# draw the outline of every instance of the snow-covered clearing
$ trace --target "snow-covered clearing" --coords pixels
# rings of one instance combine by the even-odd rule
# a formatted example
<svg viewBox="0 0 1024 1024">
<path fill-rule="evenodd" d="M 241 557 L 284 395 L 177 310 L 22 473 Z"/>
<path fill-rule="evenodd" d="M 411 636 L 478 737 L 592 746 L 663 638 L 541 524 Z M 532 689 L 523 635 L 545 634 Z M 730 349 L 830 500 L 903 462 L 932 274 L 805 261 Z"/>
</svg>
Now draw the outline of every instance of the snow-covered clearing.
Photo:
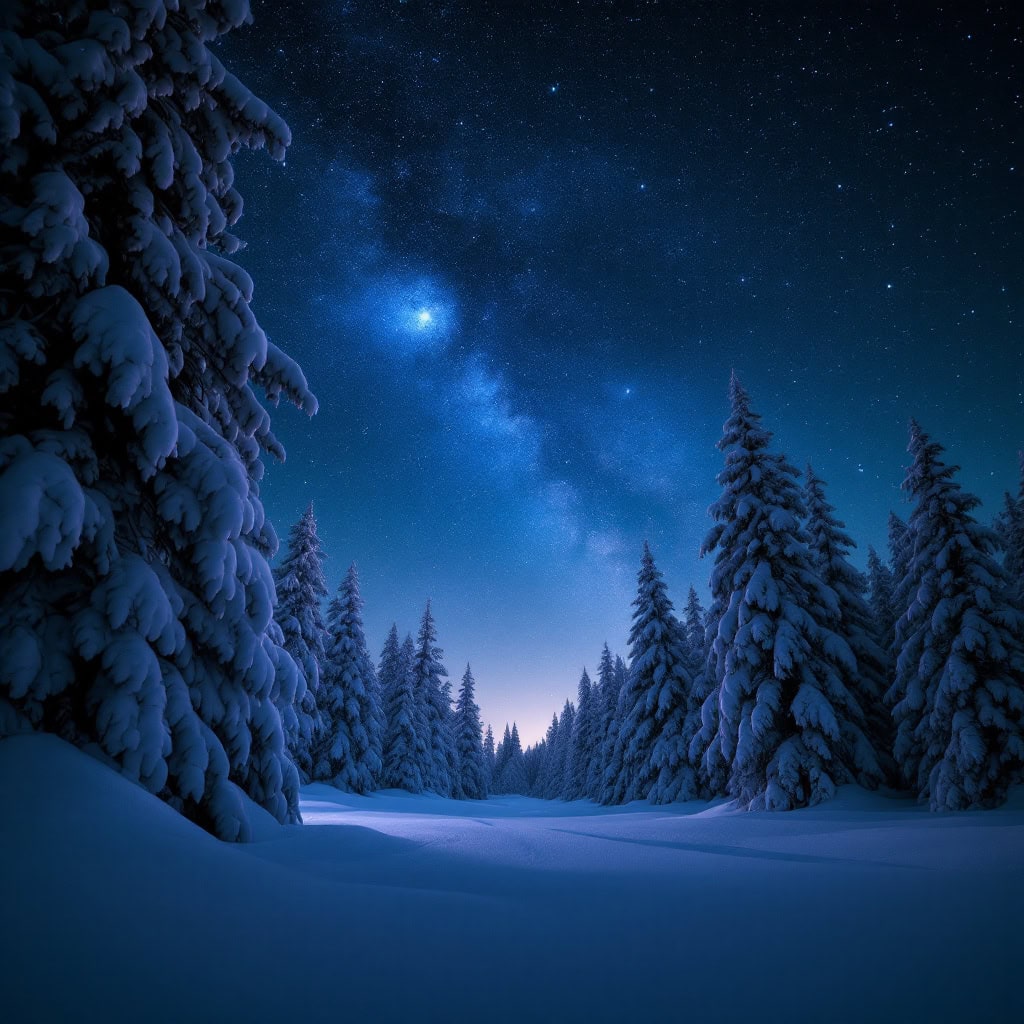
<svg viewBox="0 0 1024 1024">
<path fill-rule="evenodd" d="M 260 813 L 254 843 L 236 847 L 215 840 L 109 769 L 53 737 L 36 735 L 0 740 L 0 1017 L 5 1021 L 464 1021 L 1004 1021 L 1024 1019 L 1021 974 L 1024 957 L 1024 800 L 1019 792 L 1008 809 L 946 816 L 850 788 L 827 807 L 781 814 L 736 813 L 721 805 L 599 807 L 515 798 L 463 803 L 391 792 L 360 799 L 319 785 L 303 790 L 304 827 L 282 827 Z"/>
</svg>

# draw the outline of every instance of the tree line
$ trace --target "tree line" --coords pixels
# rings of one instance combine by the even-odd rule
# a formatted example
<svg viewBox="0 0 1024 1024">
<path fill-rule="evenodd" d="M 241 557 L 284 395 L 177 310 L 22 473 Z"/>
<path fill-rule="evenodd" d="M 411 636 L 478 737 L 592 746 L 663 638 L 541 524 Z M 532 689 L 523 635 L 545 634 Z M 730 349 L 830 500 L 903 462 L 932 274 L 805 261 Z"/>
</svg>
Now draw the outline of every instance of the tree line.
<svg viewBox="0 0 1024 1024">
<path fill-rule="evenodd" d="M 801 489 L 796 469 L 770 448 L 771 437 L 734 374 L 730 387 L 731 412 L 719 444 L 726 461 L 702 554 L 713 557 L 710 608 L 705 612 L 691 586 L 682 619 L 676 617 L 664 581 L 646 544 L 639 572 L 627 669 L 604 649 L 596 682 L 583 672 L 575 705 L 567 701 L 542 741 L 525 753 L 527 792 L 539 797 L 591 798 L 611 805 L 641 798 L 661 802 L 730 795 L 749 808 L 786 809 L 822 802 L 842 784 L 907 787 L 935 810 L 998 806 L 1024 770 L 1024 458 L 1018 495 L 1008 495 L 992 530 L 971 515 L 980 503 L 954 480 L 958 468 L 942 462 L 943 449 L 912 421 L 904 491 L 912 506 L 908 521 L 890 515 L 888 558 L 869 547 L 865 575 L 848 561 L 854 543 L 826 497 L 824 481 L 808 465 Z"/>
</svg>

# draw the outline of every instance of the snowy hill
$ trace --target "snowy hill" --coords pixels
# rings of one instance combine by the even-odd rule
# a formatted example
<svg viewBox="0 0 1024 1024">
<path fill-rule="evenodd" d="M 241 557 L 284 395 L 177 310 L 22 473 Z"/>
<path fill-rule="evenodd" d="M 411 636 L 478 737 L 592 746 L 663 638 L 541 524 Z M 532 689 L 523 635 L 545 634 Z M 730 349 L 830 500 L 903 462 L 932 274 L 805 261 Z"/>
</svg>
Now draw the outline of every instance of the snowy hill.
<svg viewBox="0 0 1024 1024">
<path fill-rule="evenodd" d="M 217 841 L 111 770 L 51 736 L 31 735 L 0 740 L 0 1016 L 5 1021 L 499 1021 L 967 1021 L 1024 1019 L 1019 970 L 1024 954 L 1024 799 L 1001 811 L 942 815 L 850 788 L 827 806 L 784 814 L 737 813 L 725 805 L 628 806 L 614 809 L 510 797 L 478 803 L 388 792 L 359 798 L 319 785 L 303 790 L 304 827 L 281 827 L 266 814 L 255 821 L 256 842 L 237 846 Z"/>
</svg>

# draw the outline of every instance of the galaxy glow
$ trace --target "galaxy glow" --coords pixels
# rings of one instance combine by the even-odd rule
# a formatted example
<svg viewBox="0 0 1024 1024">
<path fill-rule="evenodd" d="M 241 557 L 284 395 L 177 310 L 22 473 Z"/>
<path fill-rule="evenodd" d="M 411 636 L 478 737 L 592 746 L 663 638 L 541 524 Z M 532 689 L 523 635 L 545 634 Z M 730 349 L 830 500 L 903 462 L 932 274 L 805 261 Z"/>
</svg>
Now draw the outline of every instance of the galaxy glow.
<svg viewBox="0 0 1024 1024">
<path fill-rule="evenodd" d="M 452 677 L 472 661 L 485 723 L 517 719 L 525 742 L 536 740 L 606 641 L 623 655 L 641 543 L 647 537 L 679 607 L 691 582 L 703 591 L 710 569 L 696 556 L 714 496 L 729 371 L 735 367 L 777 443 L 799 467 L 811 460 L 861 548 L 884 545 L 887 512 L 900 509 L 907 422 L 912 415 L 946 447 L 989 520 L 1017 479 L 1016 450 L 1024 444 L 1021 18 L 1006 4 L 948 7 L 829 5 L 459 3 L 254 1 L 255 24 L 222 46 L 223 61 L 289 122 L 294 139 L 285 165 L 243 154 L 236 163 L 247 212 L 239 225 L 261 325 L 302 365 L 321 403 L 314 420 L 281 408 L 275 422 L 289 461 L 269 468 L 261 493 L 280 536 L 312 499 L 335 586 L 352 560 L 360 566 L 368 638 L 376 654 L 392 621 L 412 631 L 429 596 Z"/>
</svg>

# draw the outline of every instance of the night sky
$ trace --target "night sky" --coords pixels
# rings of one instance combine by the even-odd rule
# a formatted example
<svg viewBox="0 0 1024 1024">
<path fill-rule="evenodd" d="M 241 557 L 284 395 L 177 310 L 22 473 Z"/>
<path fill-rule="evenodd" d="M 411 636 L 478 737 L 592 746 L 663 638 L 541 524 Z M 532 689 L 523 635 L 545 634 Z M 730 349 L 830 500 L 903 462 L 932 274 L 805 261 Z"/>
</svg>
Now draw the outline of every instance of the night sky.
<svg viewBox="0 0 1024 1024">
<path fill-rule="evenodd" d="M 691 581 L 704 596 L 711 565 L 696 557 L 716 492 L 729 369 L 735 368 L 780 448 L 801 468 L 811 459 L 860 546 L 884 546 L 888 510 L 905 511 L 900 491 L 910 415 L 944 444 L 989 519 L 1017 480 L 1016 451 L 1024 442 L 1022 22 L 1009 5 L 829 4 L 312 2 L 253 0 L 254 23 L 220 47 L 227 66 L 286 118 L 295 137 L 284 167 L 258 154 L 237 160 L 256 313 L 270 336 L 301 363 L 321 404 L 313 420 L 282 408 L 274 419 L 289 460 L 269 467 L 261 492 L 281 539 L 310 499 L 317 510 L 332 591 L 353 559 L 361 571 L 368 642 L 376 655 L 392 621 L 413 632 L 430 596 L 453 683 L 471 660 L 485 722 L 518 719 L 525 743 L 537 739 L 606 641 L 623 656 L 642 541 L 648 538 L 678 608 Z"/>
</svg>

